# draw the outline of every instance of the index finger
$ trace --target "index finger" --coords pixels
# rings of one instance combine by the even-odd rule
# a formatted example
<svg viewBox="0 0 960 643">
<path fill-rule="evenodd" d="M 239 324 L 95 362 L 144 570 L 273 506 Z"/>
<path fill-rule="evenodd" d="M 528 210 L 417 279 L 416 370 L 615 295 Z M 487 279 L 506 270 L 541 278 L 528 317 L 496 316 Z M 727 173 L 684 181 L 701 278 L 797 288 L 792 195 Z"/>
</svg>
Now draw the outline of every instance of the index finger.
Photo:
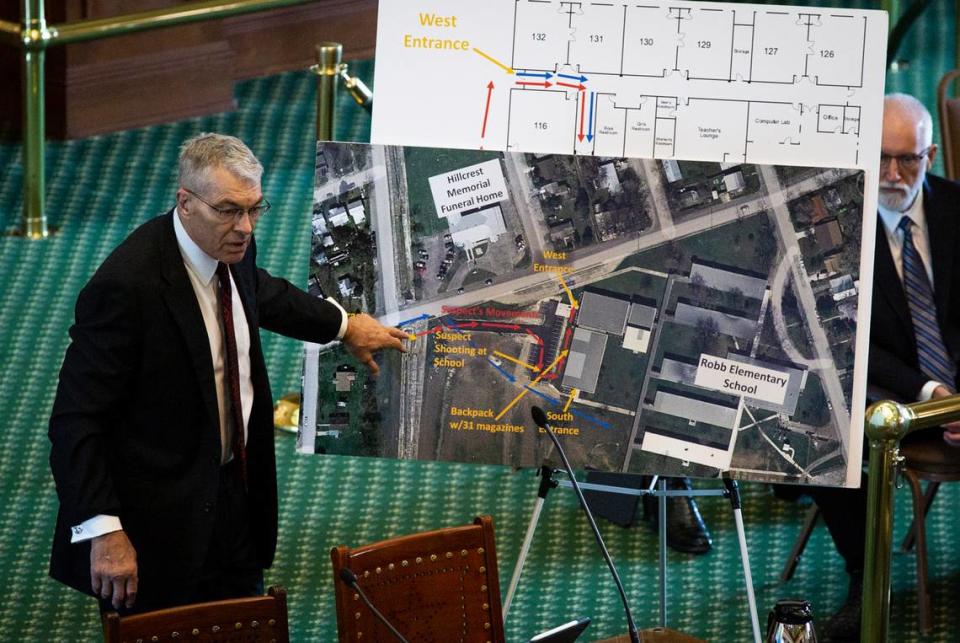
<svg viewBox="0 0 960 643">
<path fill-rule="evenodd" d="M 409 338 L 409 334 L 400 329 L 396 327 L 387 327 L 387 330 L 390 335 L 396 338 L 401 340 Z"/>
</svg>

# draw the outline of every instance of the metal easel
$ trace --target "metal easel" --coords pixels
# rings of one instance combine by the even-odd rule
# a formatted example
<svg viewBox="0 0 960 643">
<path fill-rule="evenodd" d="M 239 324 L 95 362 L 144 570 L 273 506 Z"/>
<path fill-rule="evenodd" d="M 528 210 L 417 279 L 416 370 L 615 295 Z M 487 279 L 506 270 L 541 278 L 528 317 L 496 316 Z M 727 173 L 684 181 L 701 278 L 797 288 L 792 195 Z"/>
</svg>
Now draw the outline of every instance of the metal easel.
<svg viewBox="0 0 960 643">
<path fill-rule="evenodd" d="M 741 500 L 737 482 L 732 479 L 723 479 L 725 489 L 687 490 L 667 490 L 665 479 L 655 475 L 648 488 L 637 489 L 582 482 L 578 485 L 585 490 L 635 496 L 652 496 L 658 498 L 659 560 L 659 627 L 667 627 L 666 555 L 666 503 L 668 497 L 689 497 L 724 496 L 730 500 L 735 520 L 746 587 L 754 643 L 760 643 L 761 637 L 741 508 Z M 555 480 L 554 476 L 565 472 L 545 465 L 539 469 L 540 482 L 534 507 L 511 579 L 503 607 L 503 617 L 506 621 L 540 517 L 549 490 L 558 486 L 573 488 L 569 480 Z"/>
</svg>

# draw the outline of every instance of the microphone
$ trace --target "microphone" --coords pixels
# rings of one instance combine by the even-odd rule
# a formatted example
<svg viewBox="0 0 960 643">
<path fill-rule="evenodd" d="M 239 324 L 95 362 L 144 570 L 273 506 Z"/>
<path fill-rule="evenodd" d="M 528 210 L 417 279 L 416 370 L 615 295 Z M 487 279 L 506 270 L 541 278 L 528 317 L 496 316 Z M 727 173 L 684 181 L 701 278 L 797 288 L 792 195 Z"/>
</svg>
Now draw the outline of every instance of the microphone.
<svg viewBox="0 0 960 643">
<path fill-rule="evenodd" d="M 339 578 L 359 595 L 362 600 L 367 607 L 381 623 L 385 625 L 396 638 L 403 643 L 409 643 L 387 619 L 380 611 L 376 609 L 365 593 L 360 587 L 357 581 L 357 577 L 355 573 L 347 567 L 342 567 L 339 572 Z"/>
<path fill-rule="evenodd" d="M 579 500 L 581 506 L 586 516 L 602 554 L 614 579 L 623 604 L 626 616 L 631 643 L 642 643 L 633 618 L 621 580 L 602 538 L 593 516 L 586 502 L 570 464 L 557 437 L 554 433 L 548 422 L 545 412 L 539 406 L 533 406 L 531 410 L 532 419 L 537 426 L 545 430 L 552 440 L 557 450 Z"/>
</svg>

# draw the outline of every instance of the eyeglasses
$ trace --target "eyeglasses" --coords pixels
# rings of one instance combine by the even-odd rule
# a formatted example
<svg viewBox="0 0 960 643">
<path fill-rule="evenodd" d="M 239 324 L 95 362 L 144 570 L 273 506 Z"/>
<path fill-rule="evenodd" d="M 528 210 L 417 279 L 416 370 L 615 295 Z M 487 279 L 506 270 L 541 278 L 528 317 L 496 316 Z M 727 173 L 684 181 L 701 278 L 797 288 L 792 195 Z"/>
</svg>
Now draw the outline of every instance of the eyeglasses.
<svg viewBox="0 0 960 643">
<path fill-rule="evenodd" d="M 220 219 L 225 222 L 230 221 L 239 221 L 245 213 L 250 217 L 251 221 L 255 222 L 265 213 L 270 209 L 271 205 L 265 198 L 257 204 L 248 208 L 236 207 L 237 206 L 221 208 L 210 203 L 191 190 L 184 188 L 182 189 L 196 198 L 217 213 Z"/>
<path fill-rule="evenodd" d="M 880 162 L 880 166 L 882 170 L 888 169 L 892 161 L 896 160 L 898 168 L 908 171 L 913 171 L 918 169 L 921 161 L 927 157 L 933 146 L 929 146 L 917 154 L 890 155 L 881 153 Z"/>
</svg>

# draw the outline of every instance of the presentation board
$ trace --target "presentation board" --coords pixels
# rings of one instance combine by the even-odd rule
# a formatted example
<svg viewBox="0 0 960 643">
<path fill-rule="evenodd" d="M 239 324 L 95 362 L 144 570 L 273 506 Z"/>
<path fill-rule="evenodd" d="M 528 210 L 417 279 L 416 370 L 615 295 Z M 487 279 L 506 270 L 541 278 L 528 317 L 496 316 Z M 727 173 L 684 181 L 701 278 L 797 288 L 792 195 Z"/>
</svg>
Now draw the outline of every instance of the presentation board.
<svg viewBox="0 0 960 643">
<path fill-rule="evenodd" d="M 300 451 L 538 466 L 552 450 L 528 419 L 531 405 L 542 405 L 570 449 L 574 466 L 616 471 L 713 476 L 725 470 L 740 478 L 853 486 L 859 484 L 869 316 L 872 283 L 887 17 L 882 11 L 655 0 L 638 5 L 548 0 L 380 0 L 371 146 L 324 144 L 318 146 L 311 287 L 409 331 L 409 354 L 383 356 L 384 377 L 371 381 L 337 348 L 306 348 Z"/>
<path fill-rule="evenodd" d="M 861 259 L 873 246 L 861 247 L 864 177 L 860 170 L 334 143 L 319 143 L 317 153 L 310 287 L 315 294 L 335 295 L 349 310 L 367 312 L 408 332 L 408 353 L 381 355 L 381 377 L 372 379 L 339 346 L 307 347 L 299 449 L 304 452 L 537 466 L 552 456 L 551 442 L 529 419 L 533 404 L 545 409 L 576 468 L 710 477 L 725 471 L 747 479 L 849 485 L 861 444 L 851 445 L 850 423 Z"/>
</svg>

